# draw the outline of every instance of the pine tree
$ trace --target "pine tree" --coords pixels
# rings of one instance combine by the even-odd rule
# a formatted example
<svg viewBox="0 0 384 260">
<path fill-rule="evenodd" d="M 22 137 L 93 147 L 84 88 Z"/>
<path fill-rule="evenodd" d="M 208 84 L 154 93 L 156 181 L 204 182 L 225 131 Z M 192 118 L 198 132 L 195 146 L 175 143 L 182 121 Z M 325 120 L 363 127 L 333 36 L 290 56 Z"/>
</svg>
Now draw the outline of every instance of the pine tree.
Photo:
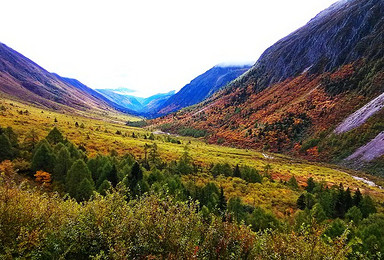
<svg viewBox="0 0 384 260">
<path fill-rule="evenodd" d="M 3 128 L 3 133 L 7 136 L 11 144 L 11 145 L 14 149 L 18 149 L 19 147 L 18 141 L 18 137 L 16 133 L 13 131 L 12 127 L 8 127 L 4 129 Z"/>
<path fill-rule="evenodd" d="M 237 164 L 234 169 L 233 174 L 234 178 L 235 177 L 241 178 L 241 173 L 239 167 L 239 165 Z"/>
<path fill-rule="evenodd" d="M 362 199 L 362 195 L 359 189 L 360 188 L 358 188 L 355 193 L 352 199 L 353 201 L 353 205 L 355 206 L 359 206 L 360 203 Z"/>
<path fill-rule="evenodd" d="M 66 146 L 62 145 L 64 146 L 58 151 L 57 157 L 58 159 L 54 168 L 53 175 L 53 179 L 60 182 L 65 183 L 66 177 L 66 175 L 68 171 L 72 165 L 73 161 L 70 156 L 70 154 Z"/>
<path fill-rule="evenodd" d="M 89 200 L 92 195 L 94 190 L 95 190 L 93 184 L 86 178 L 84 178 L 80 183 L 76 194 L 75 197 L 78 201 L 82 201 Z"/>
<path fill-rule="evenodd" d="M 306 199 L 304 193 L 300 195 L 296 203 L 299 209 L 304 210 L 306 207 Z"/>
<path fill-rule="evenodd" d="M 0 137 L 0 162 L 4 160 L 11 159 L 12 159 L 13 155 L 12 148 L 11 144 L 8 138 L 5 134 L 1 134 Z"/>
<path fill-rule="evenodd" d="M 160 167 L 162 162 L 161 163 L 160 154 L 158 152 L 157 148 L 157 144 L 155 143 L 154 143 L 149 151 L 148 156 L 148 162 L 151 167 L 156 167 L 156 168 Z"/>
<path fill-rule="evenodd" d="M 106 175 L 108 182 L 109 180 L 113 187 L 115 187 L 116 186 L 119 180 L 118 177 L 118 172 L 115 164 L 113 164 L 112 167 L 111 171 L 108 172 L 107 177 Z"/>
<path fill-rule="evenodd" d="M 71 158 L 75 160 L 83 158 L 83 156 L 84 154 L 79 151 L 76 146 L 72 143 L 68 141 L 67 143 L 66 141 L 66 145 L 71 155 Z"/>
<path fill-rule="evenodd" d="M 307 184 L 306 191 L 308 192 L 312 192 L 313 190 L 316 186 L 316 184 L 313 178 L 311 177 L 307 179 Z"/>
<path fill-rule="evenodd" d="M 341 182 L 336 196 L 334 212 L 334 217 L 343 219 L 346 212 L 346 204 L 344 187 L 343 186 Z"/>
<path fill-rule="evenodd" d="M 38 136 L 35 130 L 33 128 L 26 136 L 24 140 L 24 148 L 31 152 L 32 151 L 33 151 L 38 143 Z"/>
<path fill-rule="evenodd" d="M 136 161 L 132 167 L 131 169 L 130 176 L 131 176 L 130 185 L 129 187 L 132 193 L 134 194 L 136 189 L 136 187 L 139 181 L 141 181 L 143 177 L 143 173 L 141 168 L 138 162 Z"/>
<path fill-rule="evenodd" d="M 49 133 L 46 138 L 49 143 L 53 145 L 55 145 L 61 142 L 64 142 L 64 140 L 63 136 L 59 130 L 55 127 L 49 132 Z"/>
<path fill-rule="evenodd" d="M 56 159 L 48 143 L 44 138 L 38 145 L 35 153 L 32 160 L 31 169 L 34 171 L 42 170 L 52 174 Z"/>
<path fill-rule="evenodd" d="M 289 186 L 293 189 L 297 190 L 299 187 L 299 186 L 295 177 L 293 176 L 292 176 L 287 183 L 288 185 Z"/>
<path fill-rule="evenodd" d="M 66 177 L 66 188 L 70 196 L 77 198 L 78 192 L 80 188 L 80 184 L 82 183 L 84 179 L 88 179 L 89 183 L 93 186 L 93 182 L 90 171 L 85 163 L 82 159 L 77 159 L 79 160 L 75 161 L 69 170 Z"/>
<path fill-rule="evenodd" d="M 221 214 L 225 214 L 224 213 L 226 210 L 227 206 L 226 199 L 224 194 L 223 187 L 220 187 L 220 192 L 218 200 L 218 208 Z"/>
<path fill-rule="evenodd" d="M 371 197 L 367 195 L 363 197 L 359 204 L 359 208 L 361 211 L 363 218 L 367 218 L 370 214 L 376 213 L 377 211 L 375 204 Z"/>
<path fill-rule="evenodd" d="M 177 170 L 178 174 L 182 174 L 185 175 L 193 173 L 193 169 L 194 170 L 191 164 L 192 159 L 191 158 L 189 154 L 187 146 L 186 148 L 185 146 L 183 155 L 182 155 L 177 164 Z"/>
<path fill-rule="evenodd" d="M 352 199 L 350 188 L 348 187 L 344 194 L 345 207 L 346 211 L 347 212 L 353 205 L 353 197 Z"/>
<path fill-rule="evenodd" d="M 240 222 L 245 219 L 246 215 L 246 213 L 244 210 L 244 206 L 242 203 L 241 199 L 237 197 L 232 197 L 234 198 L 229 199 L 227 206 L 228 210 L 237 222 Z"/>
<path fill-rule="evenodd" d="M 349 209 L 345 216 L 348 221 L 353 221 L 354 224 L 357 225 L 359 224 L 363 217 L 361 211 L 358 207 L 354 206 L 353 207 Z"/>
<path fill-rule="evenodd" d="M 311 211 L 312 218 L 313 217 L 316 221 L 318 223 L 320 223 L 326 220 L 327 218 L 323 208 L 322 207 L 320 203 L 316 203 L 313 207 Z"/>
<path fill-rule="evenodd" d="M 111 188 L 111 184 L 108 180 L 104 180 L 102 184 L 99 186 L 98 191 L 100 194 L 105 196 L 106 195 L 106 191 L 110 189 Z"/>
</svg>

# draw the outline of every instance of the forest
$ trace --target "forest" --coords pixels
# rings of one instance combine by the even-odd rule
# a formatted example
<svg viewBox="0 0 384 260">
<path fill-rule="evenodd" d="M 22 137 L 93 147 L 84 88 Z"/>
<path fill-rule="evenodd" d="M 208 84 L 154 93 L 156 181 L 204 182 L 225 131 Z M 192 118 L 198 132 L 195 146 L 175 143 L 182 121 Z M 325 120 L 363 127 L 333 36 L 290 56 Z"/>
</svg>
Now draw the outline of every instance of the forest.
<svg viewBox="0 0 384 260">
<path fill-rule="evenodd" d="M 74 144 L 63 135 L 59 128 L 53 127 L 44 138 L 40 138 L 33 129 L 26 132 L 21 139 L 11 127 L 0 128 L 0 184 L 0 256 L 5 259 L 57 259 L 118 259 L 122 258 L 139 259 L 147 258 L 174 259 L 186 258 L 217 259 L 252 259 L 256 258 L 283 259 L 380 259 L 384 248 L 384 214 L 380 213 L 382 208 L 369 194 L 363 194 L 357 189 L 315 181 L 311 176 L 301 185 L 293 175 L 287 180 L 273 178 L 269 165 L 260 170 L 245 164 L 213 163 L 202 165 L 197 163 L 191 155 L 188 142 L 183 144 L 183 151 L 180 158 L 164 161 L 153 134 L 132 134 L 130 138 L 152 141 L 144 144 L 142 157 L 129 153 L 122 154 L 113 149 L 107 154 L 88 155 L 86 147 Z M 230 193 L 225 185 L 218 185 L 221 181 L 238 181 L 261 186 L 279 185 L 297 194 L 295 203 L 285 217 L 277 216 L 262 205 L 253 205 Z M 193 181 L 194 176 L 210 176 L 204 183 Z"/>
</svg>

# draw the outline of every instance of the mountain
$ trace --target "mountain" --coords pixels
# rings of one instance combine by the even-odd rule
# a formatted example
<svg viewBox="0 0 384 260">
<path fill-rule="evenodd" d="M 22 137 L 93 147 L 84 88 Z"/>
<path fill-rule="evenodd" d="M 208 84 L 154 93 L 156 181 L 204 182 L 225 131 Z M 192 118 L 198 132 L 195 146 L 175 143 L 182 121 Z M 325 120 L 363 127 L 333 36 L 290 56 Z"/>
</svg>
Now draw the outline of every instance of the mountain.
<svg viewBox="0 0 384 260">
<path fill-rule="evenodd" d="M 141 111 L 143 108 L 142 104 L 138 101 L 135 97 L 123 94 L 118 94 L 120 93 L 113 90 L 107 89 L 97 89 L 98 93 L 99 91 L 103 96 L 112 101 L 128 109 L 130 109 L 137 112 Z"/>
<path fill-rule="evenodd" d="M 104 95 L 107 99 L 148 118 L 152 118 L 168 114 L 179 109 L 199 103 L 217 91 L 221 88 L 247 71 L 251 66 L 223 66 L 217 65 L 194 79 L 175 94 L 174 91 L 166 93 L 157 94 L 147 98 L 134 97 L 125 91 L 121 91 L 120 89 L 97 89 L 97 91 Z"/>
<path fill-rule="evenodd" d="M 100 94 L 75 79 L 63 78 L 56 74 L 47 71 L 26 57 L 10 48 L 4 44 L 0 43 L 0 92 L 8 97 L 37 105 L 41 105 L 53 109 L 60 110 L 64 109 L 89 110 L 109 111 L 117 109 L 125 112 L 129 112 L 127 109 L 107 99 Z"/>
<path fill-rule="evenodd" d="M 159 93 L 152 96 L 146 98 L 138 97 L 133 96 L 128 94 L 135 91 L 128 92 L 123 89 L 97 89 L 96 91 L 100 92 L 103 96 L 109 100 L 122 106 L 127 109 L 134 111 L 134 113 L 150 117 L 157 112 L 159 106 L 160 106 L 169 98 L 174 95 L 175 91 L 171 91 L 167 93 Z"/>
<path fill-rule="evenodd" d="M 211 95 L 231 81 L 235 79 L 241 75 L 248 70 L 251 66 L 222 66 L 218 65 L 205 72 L 194 79 L 188 84 L 181 89 L 181 90 L 171 97 L 159 107 L 158 115 L 163 115 L 180 109 L 189 106 L 196 104 L 202 101 Z"/>
<path fill-rule="evenodd" d="M 142 99 L 141 101 L 142 105 L 146 108 L 145 112 L 152 114 L 156 114 L 160 107 L 170 98 L 175 95 L 175 91 L 174 90 L 167 93 L 162 93 L 156 94 L 147 98 Z"/>
<path fill-rule="evenodd" d="M 349 0 L 337 2 L 319 14 L 304 26 L 282 39 L 266 50 L 248 72 L 208 99 L 192 108 L 185 109 L 163 118 L 150 122 L 167 131 L 179 132 L 185 128 L 207 132 L 207 142 L 250 147 L 277 152 L 286 152 L 310 159 L 346 163 L 352 158 L 354 164 L 361 165 L 368 161 L 372 161 L 373 168 L 384 164 L 383 149 L 376 149 L 378 141 L 384 130 L 383 117 L 384 98 L 380 97 L 384 91 L 384 0 Z M 373 155 L 363 156 L 368 150 Z"/>
</svg>

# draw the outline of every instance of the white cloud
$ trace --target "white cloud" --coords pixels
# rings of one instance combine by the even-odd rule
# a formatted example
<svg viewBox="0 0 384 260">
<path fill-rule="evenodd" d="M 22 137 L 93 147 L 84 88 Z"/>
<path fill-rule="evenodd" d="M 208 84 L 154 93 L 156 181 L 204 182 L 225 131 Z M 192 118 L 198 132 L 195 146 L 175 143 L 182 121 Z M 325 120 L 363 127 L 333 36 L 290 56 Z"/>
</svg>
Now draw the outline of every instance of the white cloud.
<svg viewBox="0 0 384 260">
<path fill-rule="evenodd" d="M 264 50 L 276 41 L 303 25 L 323 9 L 332 4 L 336 0 L 272 0 L 268 1 L 246 0 L 229 1 L 225 0 L 196 0 L 192 1 L 176 0 L 152 0 L 132 1 L 117 0 L 105 1 L 85 0 L 79 1 L 71 0 L 63 1 L 41 0 L 3 0 L 2 5 L 2 14 L 0 18 L 0 29 L 1 41 L 30 58 L 45 68 L 64 76 L 73 77 L 94 88 L 110 88 L 125 87 L 136 90 L 142 96 L 181 88 L 195 77 L 218 63 L 237 63 L 255 61 Z"/>
</svg>

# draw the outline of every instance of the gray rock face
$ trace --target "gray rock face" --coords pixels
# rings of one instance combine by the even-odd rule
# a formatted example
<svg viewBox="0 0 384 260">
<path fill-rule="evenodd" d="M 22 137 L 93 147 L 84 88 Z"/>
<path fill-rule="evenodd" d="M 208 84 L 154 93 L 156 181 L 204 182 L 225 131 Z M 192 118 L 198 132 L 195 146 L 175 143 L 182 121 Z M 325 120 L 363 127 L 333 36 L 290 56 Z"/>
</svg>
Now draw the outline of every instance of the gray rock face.
<svg viewBox="0 0 384 260">
<path fill-rule="evenodd" d="M 368 119 L 373 115 L 379 111 L 384 107 L 384 93 L 383 93 L 352 114 L 343 121 L 334 131 L 337 135 L 338 134 L 349 131 L 353 129 L 362 125 Z"/>
<path fill-rule="evenodd" d="M 306 25 L 282 39 L 266 50 L 247 75 L 239 84 L 249 83 L 254 85 L 256 90 L 261 90 L 274 83 L 279 82 L 291 77 L 297 76 L 307 70 L 311 73 L 321 73 L 326 71 L 330 71 L 340 66 L 357 60 L 363 57 L 370 59 L 384 56 L 383 46 L 384 38 L 384 22 L 383 18 L 384 10 L 384 1 L 380 0 L 344 0 L 333 5 L 319 14 Z"/>
<path fill-rule="evenodd" d="M 373 160 L 374 159 L 379 157 L 384 154 L 384 132 L 382 132 L 379 134 L 367 144 L 357 149 L 353 154 L 346 158 L 347 161 L 364 161 L 368 162 Z"/>
</svg>

